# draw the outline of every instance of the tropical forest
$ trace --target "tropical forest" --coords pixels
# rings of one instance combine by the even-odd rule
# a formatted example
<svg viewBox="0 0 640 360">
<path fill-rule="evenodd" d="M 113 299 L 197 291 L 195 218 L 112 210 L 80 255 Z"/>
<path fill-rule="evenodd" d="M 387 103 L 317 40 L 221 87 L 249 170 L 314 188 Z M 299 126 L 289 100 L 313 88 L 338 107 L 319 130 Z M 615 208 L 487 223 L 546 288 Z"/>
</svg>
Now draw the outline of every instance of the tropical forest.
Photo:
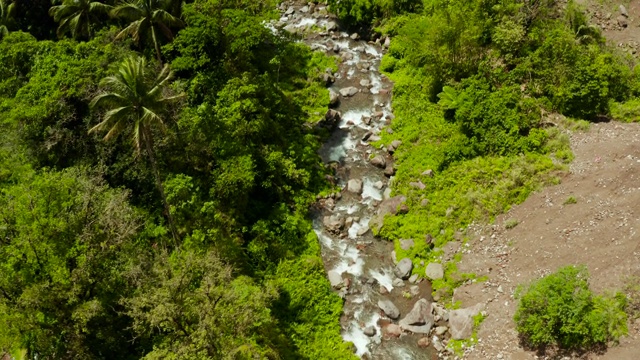
<svg viewBox="0 0 640 360">
<path fill-rule="evenodd" d="M 0 0 L 0 360 L 88 359 L 245 359 L 366 359 L 370 360 L 455 359 L 635 359 L 640 349 L 640 237 L 635 231 L 640 225 L 640 0 Z"/>
</svg>

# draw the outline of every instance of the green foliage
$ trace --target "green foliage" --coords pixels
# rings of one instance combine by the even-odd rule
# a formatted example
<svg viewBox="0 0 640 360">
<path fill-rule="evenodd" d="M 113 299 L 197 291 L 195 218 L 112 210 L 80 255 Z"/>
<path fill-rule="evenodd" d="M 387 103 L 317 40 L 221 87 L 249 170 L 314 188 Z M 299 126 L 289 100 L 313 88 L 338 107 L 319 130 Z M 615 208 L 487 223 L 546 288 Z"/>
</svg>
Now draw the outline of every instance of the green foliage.
<svg viewBox="0 0 640 360">
<path fill-rule="evenodd" d="M 577 202 L 576 198 L 574 196 L 570 196 L 564 201 L 563 205 L 565 205 L 576 204 Z"/>
<path fill-rule="evenodd" d="M 92 2 L 89 0 L 64 0 L 61 5 L 52 6 L 49 13 L 59 25 L 57 32 L 58 37 L 62 37 L 67 32 L 71 33 L 71 36 L 75 38 L 90 38 L 92 23 L 96 16 L 106 14 L 111 8 L 111 6 L 98 2 Z"/>
<path fill-rule="evenodd" d="M 611 102 L 610 104 L 611 116 L 616 120 L 626 122 L 636 122 L 640 121 L 640 98 L 632 98 L 627 101 L 623 102 Z"/>
<path fill-rule="evenodd" d="M 100 358 L 99 354 L 117 350 L 127 357 L 134 356 L 140 350 L 125 340 L 132 335 L 126 328 L 128 320 L 119 314 L 117 300 L 128 292 L 121 274 L 127 259 L 123 255 L 137 237 L 142 225 L 142 214 L 129 205 L 127 191 L 109 189 L 97 177 L 89 175 L 82 169 L 71 168 L 62 172 L 43 172 L 23 177 L 20 183 L 3 188 L 0 200 L 0 254 L 3 259 L 0 282 L 0 349 L 27 349 L 29 358 Z"/>
<path fill-rule="evenodd" d="M 535 346 L 557 345 L 561 348 L 575 349 L 588 348 L 597 345 L 604 345 L 611 341 L 615 341 L 627 333 L 627 317 L 624 311 L 626 304 L 626 299 L 621 293 L 613 296 L 602 296 L 594 295 L 589 288 L 588 281 L 588 273 L 585 267 L 568 266 L 560 269 L 554 273 L 534 282 L 526 288 L 522 287 L 518 291 L 519 305 L 514 318 L 518 331 L 528 344 Z"/>
<path fill-rule="evenodd" d="M 384 17 L 388 17 L 406 12 L 411 12 L 416 11 L 422 8 L 422 0 L 329 0 L 328 3 L 332 12 L 336 13 L 343 21 L 350 25 L 369 25 L 375 20 L 379 20 Z"/>
</svg>

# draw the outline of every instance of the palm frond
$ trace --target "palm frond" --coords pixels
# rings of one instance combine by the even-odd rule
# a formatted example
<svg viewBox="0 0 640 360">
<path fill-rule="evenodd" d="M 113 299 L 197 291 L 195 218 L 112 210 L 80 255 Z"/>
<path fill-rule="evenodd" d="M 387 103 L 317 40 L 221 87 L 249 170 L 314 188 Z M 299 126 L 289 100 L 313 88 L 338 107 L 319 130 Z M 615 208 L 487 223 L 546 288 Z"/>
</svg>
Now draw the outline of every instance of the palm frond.
<svg viewBox="0 0 640 360">
<path fill-rule="evenodd" d="M 124 19 L 129 21 L 133 21 L 138 20 L 144 17 L 144 12 L 134 3 L 124 3 L 112 9 L 110 13 L 112 17 Z"/>
<path fill-rule="evenodd" d="M 105 14 L 110 12 L 113 8 L 112 6 L 98 2 L 91 2 L 89 6 L 89 10 L 91 13 L 98 14 Z"/>
</svg>

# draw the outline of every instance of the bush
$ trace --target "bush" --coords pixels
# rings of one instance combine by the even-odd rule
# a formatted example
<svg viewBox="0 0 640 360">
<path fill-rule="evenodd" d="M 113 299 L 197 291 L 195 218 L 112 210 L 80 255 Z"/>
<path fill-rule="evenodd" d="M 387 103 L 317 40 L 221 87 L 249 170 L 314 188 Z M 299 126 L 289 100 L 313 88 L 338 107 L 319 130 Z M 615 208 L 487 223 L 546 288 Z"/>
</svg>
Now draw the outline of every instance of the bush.
<svg viewBox="0 0 640 360">
<path fill-rule="evenodd" d="M 563 349 L 583 349 L 606 344 L 610 341 L 614 341 L 627 333 L 627 316 L 625 312 L 626 300 L 623 294 L 618 293 L 613 296 L 599 296 L 593 294 L 588 285 L 588 273 L 585 266 L 567 266 L 533 283 L 527 288 L 520 287 L 516 293 L 516 297 L 521 299 L 514 318 L 519 333 L 526 344 L 536 347 L 542 347 L 553 345 Z"/>
</svg>

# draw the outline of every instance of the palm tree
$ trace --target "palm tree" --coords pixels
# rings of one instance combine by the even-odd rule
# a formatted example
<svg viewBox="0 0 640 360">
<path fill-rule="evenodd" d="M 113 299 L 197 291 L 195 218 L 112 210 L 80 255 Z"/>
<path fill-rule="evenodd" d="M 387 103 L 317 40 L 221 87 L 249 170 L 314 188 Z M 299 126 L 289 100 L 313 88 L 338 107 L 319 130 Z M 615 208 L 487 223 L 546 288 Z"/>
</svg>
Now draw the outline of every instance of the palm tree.
<svg viewBox="0 0 640 360">
<path fill-rule="evenodd" d="M 165 115 L 167 106 L 185 94 L 167 95 L 167 87 L 174 74 L 166 64 L 157 75 L 148 68 L 145 58 L 139 57 L 131 57 L 124 60 L 120 66 L 117 74 L 105 78 L 100 82 L 100 86 L 109 90 L 96 96 L 90 103 L 91 108 L 104 107 L 110 108 L 104 114 L 101 122 L 90 129 L 89 133 L 108 130 L 103 140 L 109 140 L 116 137 L 127 129 L 133 129 L 133 139 L 136 155 L 144 148 L 153 170 L 157 187 L 163 201 L 164 209 L 173 237 L 177 241 L 177 231 L 167 201 L 157 164 L 154 148 L 154 141 L 151 128 L 156 127 L 164 131 L 166 127 Z"/>
<path fill-rule="evenodd" d="M 100 14 L 106 14 L 113 7 L 99 2 L 92 2 L 89 0 L 63 0 L 62 4 L 50 8 L 49 13 L 59 25 L 57 32 L 58 37 L 62 37 L 63 33 L 70 32 L 72 36 L 77 39 L 83 36 L 90 37 L 92 33 L 90 29 L 93 15 Z"/>
<path fill-rule="evenodd" d="M 111 14 L 113 17 L 125 19 L 131 23 L 117 35 L 115 39 L 120 39 L 126 36 L 132 37 L 137 46 L 140 46 L 140 39 L 149 37 L 153 43 L 158 61 L 161 61 L 161 55 L 158 36 L 160 32 L 169 40 L 173 40 L 173 34 L 170 27 L 178 27 L 183 25 L 182 21 L 177 17 L 171 14 L 169 9 L 171 5 L 170 0 L 134 0 L 136 1 L 123 3 L 112 10 Z"/>
<path fill-rule="evenodd" d="M 8 30 L 12 15 L 15 7 L 14 3 L 9 3 L 9 0 L 0 0 L 0 41 L 8 34 L 9 30 Z"/>
</svg>

